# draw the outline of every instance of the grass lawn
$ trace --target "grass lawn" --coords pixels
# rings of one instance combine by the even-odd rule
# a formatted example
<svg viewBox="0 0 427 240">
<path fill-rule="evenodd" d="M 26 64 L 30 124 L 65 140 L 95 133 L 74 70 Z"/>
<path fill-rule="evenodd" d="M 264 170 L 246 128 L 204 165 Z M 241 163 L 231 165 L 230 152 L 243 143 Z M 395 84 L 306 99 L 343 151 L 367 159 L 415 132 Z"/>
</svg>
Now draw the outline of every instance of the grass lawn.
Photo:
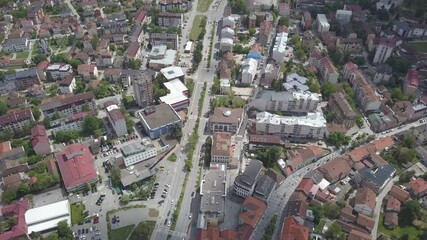
<svg viewBox="0 0 427 240">
<path fill-rule="evenodd" d="M 155 221 L 144 221 L 138 224 L 138 225 L 132 233 L 132 234 L 129 239 L 130 240 L 148 240 L 150 239 L 156 223 Z"/>
<path fill-rule="evenodd" d="M 206 21 L 206 16 L 200 15 L 196 15 L 194 19 L 193 24 L 191 29 L 190 34 L 189 36 L 190 40 L 195 41 L 197 40 L 199 36 L 202 31 L 203 28 L 205 28 L 205 26 L 201 26 L 201 23 L 204 18 Z"/>
<path fill-rule="evenodd" d="M 427 53 L 427 41 L 423 42 L 408 42 L 408 45 L 410 45 L 414 47 L 415 49 L 416 50 L 420 52 Z"/>
<path fill-rule="evenodd" d="M 276 161 L 273 166 L 273 170 L 278 173 L 282 174 L 282 171 L 278 163 Z"/>
<path fill-rule="evenodd" d="M 78 223 L 84 221 L 84 215 L 85 207 L 83 203 L 81 202 L 70 205 L 72 206 L 71 207 L 71 221 L 73 225 Z"/>
<path fill-rule="evenodd" d="M 175 162 L 177 159 L 177 157 L 175 153 L 171 154 L 167 159 L 168 161 Z"/>
<path fill-rule="evenodd" d="M 204 12 L 206 12 L 209 8 L 213 1 L 214 0 L 199 0 L 198 2 L 197 11 Z"/>
<path fill-rule="evenodd" d="M 16 59 L 27 59 L 29 55 L 29 52 L 25 51 L 24 52 L 20 52 L 16 53 Z"/>
<path fill-rule="evenodd" d="M 32 51 L 32 55 L 35 55 L 39 53 L 39 44 L 40 43 L 36 42 L 33 44 Z"/>
<path fill-rule="evenodd" d="M 131 233 L 134 228 L 135 225 L 128 225 L 123 227 L 111 230 L 108 235 L 110 240 L 121 239 L 127 239 L 127 238 Z"/>
<path fill-rule="evenodd" d="M 315 226 L 315 229 L 317 233 L 321 233 L 325 224 L 325 219 L 321 219 L 319 222 L 319 224 Z"/>
<path fill-rule="evenodd" d="M 395 238 L 400 238 L 405 235 L 405 234 L 409 236 L 409 240 L 416 240 L 421 239 L 421 237 L 423 233 L 423 231 L 418 228 L 412 226 L 402 227 L 399 226 L 393 230 L 387 229 L 383 224 L 383 220 L 384 218 L 383 213 L 381 213 L 379 221 L 378 231 L 390 237 Z"/>
</svg>

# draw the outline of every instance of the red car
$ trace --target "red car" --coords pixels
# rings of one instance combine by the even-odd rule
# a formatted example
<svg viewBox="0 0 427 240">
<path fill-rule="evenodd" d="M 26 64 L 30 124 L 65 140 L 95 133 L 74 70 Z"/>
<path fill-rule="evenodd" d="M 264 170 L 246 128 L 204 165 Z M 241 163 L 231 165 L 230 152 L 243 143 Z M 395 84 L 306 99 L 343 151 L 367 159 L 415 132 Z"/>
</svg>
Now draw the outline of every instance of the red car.
<svg viewBox="0 0 427 240">
<path fill-rule="evenodd" d="M 99 223 L 99 218 L 100 217 L 96 216 L 93 221 L 94 225 L 95 224 Z"/>
</svg>

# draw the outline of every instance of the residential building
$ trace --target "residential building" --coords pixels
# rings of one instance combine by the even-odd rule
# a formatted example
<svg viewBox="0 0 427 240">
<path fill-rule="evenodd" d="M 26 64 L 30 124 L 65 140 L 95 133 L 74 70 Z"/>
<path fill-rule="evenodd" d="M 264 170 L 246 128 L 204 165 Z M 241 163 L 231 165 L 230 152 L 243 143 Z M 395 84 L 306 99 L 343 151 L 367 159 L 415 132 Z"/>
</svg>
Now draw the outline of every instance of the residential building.
<svg viewBox="0 0 427 240">
<path fill-rule="evenodd" d="M 373 191 L 369 188 L 359 188 L 357 191 L 355 198 L 354 205 L 354 211 L 358 212 L 359 214 L 363 214 L 368 216 L 372 216 L 376 203 L 376 195 L 374 191 Z"/>
<path fill-rule="evenodd" d="M 149 74 L 151 73 L 146 71 L 141 73 L 138 78 L 133 81 L 133 87 L 135 99 L 136 102 L 139 107 L 142 108 L 152 105 L 153 101 L 153 93 L 152 82 L 154 78 L 153 74 Z"/>
<path fill-rule="evenodd" d="M 338 81 L 339 74 L 336 68 L 328 57 L 324 57 L 317 49 L 313 50 L 310 56 L 309 63 L 309 64 L 313 66 L 318 70 L 319 74 L 322 78 L 324 81 L 328 81 L 333 83 L 337 83 Z"/>
<path fill-rule="evenodd" d="M 281 112 L 292 113 L 298 115 L 302 115 L 306 113 L 316 111 L 318 104 L 321 100 L 321 95 L 316 93 L 306 92 L 288 92 L 284 91 L 280 92 L 270 91 L 260 91 L 253 102 L 253 107 L 260 111 L 277 112 Z"/>
<path fill-rule="evenodd" d="M 359 53 L 362 49 L 363 43 L 362 39 L 356 38 L 344 38 L 338 37 L 337 40 L 336 45 L 337 49 L 343 53 Z"/>
<path fill-rule="evenodd" d="M 327 19 L 325 14 L 317 14 L 316 23 L 317 21 L 317 29 L 319 33 L 328 32 L 330 28 L 330 25 Z"/>
<path fill-rule="evenodd" d="M 160 136 L 168 134 L 173 128 L 178 127 L 182 127 L 182 120 L 175 110 L 168 104 L 162 103 L 162 104 L 154 106 L 147 107 L 142 110 L 138 112 L 138 116 L 140 119 L 144 129 L 146 133 L 151 139 L 155 139 L 160 137 Z"/>
<path fill-rule="evenodd" d="M 15 134 L 19 132 L 21 132 L 28 128 L 35 120 L 33 115 L 31 109 L 25 108 L 27 109 L 14 109 L 9 111 L 5 114 L 1 116 L 0 117 L 0 131 L 9 131 L 13 134 Z"/>
<path fill-rule="evenodd" d="M 148 140 L 149 141 L 143 141 L 140 143 L 133 143 L 123 146 L 120 150 L 124 160 L 124 165 L 127 167 L 134 165 L 140 162 L 145 161 L 152 158 L 157 156 L 157 151 L 156 147 L 152 144 L 152 142 Z"/>
<path fill-rule="evenodd" d="M 180 27 L 183 21 L 183 15 L 184 14 L 180 13 L 160 12 L 158 16 L 158 25 L 161 27 L 168 27 L 166 28 L 174 27 Z"/>
<path fill-rule="evenodd" d="M 206 221 L 208 226 L 211 225 L 217 225 L 222 222 L 223 222 L 225 213 L 225 199 L 227 192 L 226 165 L 219 164 L 212 167 L 207 171 L 203 177 L 200 187 L 200 193 L 201 197 L 200 204 L 200 213 Z"/>
<path fill-rule="evenodd" d="M 343 157 L 339 157 L 323 165 L 318 168 L 318 171 L 322 173 L 325 179 L 332 183 L 338 182 L 340 180 L 344 178 L 351 172 L 352 162 L 350 159 Z"/>
<path fill-rule="evenodd" d="M 309 228 L 306 226 L 299 224 L 293 216 L 288 216 L 290 217 L 285 217 L 282 229 L 281 240 L 308 240 L 309 238 Z"/>
<path fill-rule="evenodd" d="M 380 193 L 384 187 L 388 182 L 394 175 L 396 171 L 394 167 L 392 165 L 388 164 L 387 165 L 376 167 L 378 168 L 373 169 L 363 168 L 359 170 L 360 178 L 360 182 L 358 179 L 357 181 L 360 185 L 361 186 L 369 188 L 375 192 L 376 193 Z"/>
<path fill-rule="evenodd" d="M 96 170 L 94 166 L 94 159 L 87 146 L 83 144 L 74 144 L 59 152 L 55 155 L 61 173 L 65 188 L 69 192 L 73 192 L 78 191 L 84 188 L 87 184 L 98 183 L 98 176 Z"/>
<path fill-rule="evenodd" d="M 405 79 L 403 89 L 403 93 L 406 95 L 415 95 L 419 88 L 420 79 L 419 74 L 419 72 L 415 69 L 409 69 L 407 73 Z"/>
<path fill-rule="evenodd" d="M 232 28 L 228 27 L 223 27 L 225 28 L 221 29 L 221 35 L 220 33 L 221 38 L 228 38 L 233 39 L 235 34 L 235 32 Z"/>
<path fill-rule="evenodd" d="M 285 61 L 286 53 L 288 38 L 288 33 L 284 32 L 280 32 L 282 33 L 277 33 L 274 44 L 273 49 L 272 58 L 279 64 L 283 63 Z"/>
<path fill-rule="evenodd" d="M 300 192 L 294 192 L 291 196 L 289 200 L 285 214 L 285 217 L 288 217 L 293 216 L 297 222 L 301 225 L 304 224 L 307 214 L 308 205 L 307 201 L 307 197 Z"/>
<path fill-rule="evenodd" d="M 236 20 L 231 16 L 227 16 L 222 19 L 222 26 L 223 28 L 228 26 L 229 27 L 233 29 L 237 28 L 236 27 Z"/>
<path fill-rule="evenodd" d="M 127 135 L 128 133 L 125 118 L 123 114 L 120 109 L 114 102 L 109 101 L 103 104 L 106 110 L 108 119 L 111 125 L 112 126 L 117 137 L 121 137 Z"/>
<path fill-rule="evenodd" d="M 165 88 L 169 90 L 168 94 L 162 97 L 160 97 L 160 101 L 167 104 L 171 105 L 174 109 L 176 111 L 187 108 L 189 105 L 189 95 L 187 87 L 182 83 L 180 79 L 176 78 L 168 82 L 163 83 L 165 87 Z"/>
<path fill-rule="evenodd" d="M 90 110 L 96 110 L 95 95 L 91 92 L 84 92 L 86 93 L 72 94 L 68 94 L 60 95 L 50 98 L 42 100 L 41 105 L 41 109 L 43 116 L 51 118 L 53 115 L 58 114 L 61 118 L 70 116 L 76 113 L 82 112 L 84 107 Z"/>
<path fill-rule="evenodd" d="M 250 239 L 251 236 L 256 227 L 260 220 L 266 208 L 266 203 L 251 196 L 250 196 L 245 199 L 245 200 L 242 205 L 241 212 L 239 216 L 239 224 L 241 224 L 240 231 L 240 239 Z"/>
<path fill-rule="evenodd" d="M 286 3 L 281 2 L 281 3 L 278 4 L 279 16 L 289 16 L 291 9 L 290 5 Z"/>
<path fill-rule="evenodd" d="M 3 141 L 5 142 L 0 142 L 0 156 L 4 153 L 8 152 L 8 151 L 12 150 L 11 146 L 11 142 L 9 141 Z"/>
<path fill-rule="evenodd" d="M 80 64 L 77 69 L 78 73 L 84 80 L 88 81 L 92 79 L 96 79 L 98 76 L 98 70 L 96 66 L 91 64 Z"/>
<path fill-rule="evenodd" d="M 4 159 L 0 161 L 0 178 L 20 173 L 21 172 L 27 172 L 29 169 L 28 165 L 25 161 L 25 163 L 21 163 L 18 161 L 16 160 Z"/>
<path fill-rule="evenodd" d="M 114 54 L 107 51 L 101 51 L 96 55 L 95 60 L 95 64 L 97 67 L 104 68 L 113 66 L 115 58 Z"/>
<path fill-rule="evenodd" d="M 90 116 L 94 116 L 96 115 L 96 111 L 91 111 L 89 112 L 78 112 L 70 116 L 50 121 L 49 126 L 50 124 L 50 130 L 52 134 L 52 135 L 56 135 L 57 132 L 62 131 L 72 131 L 81 132 L 83 129 L 83 122 L 85 117 Z"/>
<path fill-rule="evenodd" d="M 231 133 L 229 132 L 215 132 L 213 135 L 212 145 L 211 150 L 211 162 L 228 163 L 230 162 L 232 157 L 233 157 L 233 149 L 231 146 Z"/>
<path fill-rule="evenodd" d="M 258 62 L 254 59 L 250 58 L 246 58 L 248 59 L 243 60 L 241 64 L 241 80 L 242 84 L 251 84 L 255 78 L 258 66 Z"/>
<path fill-rule="evenodd" d="M 304 11 L 301 23 L 302 27 L 304 30 L 308 30 L 311 29 L 312 21 L 311 15 L 309 11 Z"/>
<path fill-rule="evenodd" d="M 224 78 L 220 79 L 220 94 L 225 95 L 231 93 L 232 89 L 230 79 L 227 79 Z"/>
<path fill-rule="evenodd" d="M 385 209 L 387 211 L 391 211 L 399 213 L 401 208 L 401 202 L 399 200 L 392 196 L 388 195 L 387 197 L 387 201 Z"/>
<path fill-rule="evenodd" d="M 270 41 L 270 36 L 272 33 L 273 26 L 272 22 L 271 22 L 267 20 L 263 20 L 260 25 L 258 36 L 258 43 L 264 46 L 267 45 Z"/>
<path fill-rule="evenodd" d="M 411 38 L 413 34 L 413 29 L 409 22 L 401 21 L 395 21 L 393 24 L 392 29 L 396 34 L 404 38 Z M 422 32 L 421 35 L 422 37 Z"/>
<path fill-rule="evenodd" d="M 159 69 L 170 67 L 175 65 L 177 59 L 178 53 L 176 50 L 171 49 L 167 49 L 167 45 L 161 45 L 159 46 L 154 46 L 151 51 L 149 55 L 148 63 L 149 68 L 156 70 L 161 70 Z"/>
<path fill-rule="evenodd" d="M 337 10 L 335 15 L 337 22 L 343 25 L 348 24 L 350 23 L 352 15 L 352 11 L 346 10 Z"/>
<path fill-rule="evenodd" d="M 30 43 L 28 39 L 29 38 L 23 37 L 19 38 L 4 39 L 2 46 L 2 51 L 6 52 L 7 53 L 20 52 L 29 50 L 29 45 Z"/>
<path fill-rule="evenodd" d="M 281 140 L 280 136 L 270 135 L 248 134 L 248 138 L 249 146 L 249 150 L 260 150 L 270 146 L 284 146 L 285 143 Z"/>
<path fill-rule="evenodd" d="M 245 171 L 240 175 L 236 177 L 234 182 L 233 191 L 236 195 L 246 198 L 253 193 L 254 189 L 255 189 L 256 183 L 261 174 L 262 168 L 263 168 L 263 164 L 260 160 L 253 159 L 253 161 L 252 159 L 247 167 L 246 165 Z"/>
<path fill-rule="evenodd" d="M 257 133 L 279 135 L 285 137 L 294 138 L 323 139 L 325 133 L 326 127 L 326 119 L 324 118 L 322 113 L 309 113 L 305 116 L 282 116 L 273 114 L 266 112 L 262 112 L 257 114 L 256 119 L 256 129 Z"/>
<path fill-rule="evenodd" d="M 392 75 L 392 68 L 387 64 L 378 64 L 376 67 L 376 71 L 373 80 L 374 83 L 387 83 L 391 77 Z"/>
<path fill-rule="evenodd" d="M 177 9 L 181 10 L 185 12 L 191 10 L 192 6 L 192 2 L 188 0 L 162 0 L 158 3 L 160 6 L 160 11 L 163 12 L 168 12 L 172 10 Z"/>
<path fill-rule="evenodd" d="M 334 123 L 335 122 L 339 124 L 343 124 L 347 129 L 352 128 L 356 120 L 356 114 L 352 108 L 349 104 L 347 100 L 344 96 L 344 94 L 338 92 L 333 94 L 332 94 L 330 98 L 327 107 L 328 111 L 328 115 L 330 112 L 333 116 Z"/>
<path fill-rule="evenodd" d="M 286 76 L 286 81 L 283 85 L 284 89 L 287 91 L 291 91 L 304 92 L 309 91 L 309 87 L 305 84 L 307 84 L 307 78 L 301 76 L 296 73 L 292 73 Z"/>
<path fill-rule="evenodd" d="M 170 48 L 177 50 L 178 38 L 178 34 L 160 33 L 151 33 L 150 38 L 150 42 L 152 46 L 165 45 L 170 46 Z"/>
<path fill-rule="evenodd" d="M 142 25 L 145 21 L 147 13 L 148 12 L 144 11 L 142 8 L 138 10 L 135 15 L 134 19 L 134 23 L 137 24 Z"/>
<path fill-rule="evenodd" d="M 407 201 L 410 197 L 410 196 L 409 192 L 395 185 L 393 185 L 393 186 L 389 192 L 388 194 L 392 197 L 396 198 L 398 200 L 403 203 Z"/>
<path fill-rule="evenodd" d="M 384 217 L 383 222 L 384 226 L 385 226 L 389 229 L 395 229 L 398 225 L 398 213 L 394 212 L 391 212 L 389 211 L 384 213 Z"/>
<path fill-rule="evenodd" d="M 255 188 L 253 194 L 254 197 L 259 199 L 267 203 L 276 188 L 276 183 L 273 179 L 266 175 L 261 175 L 258 180 Z"/>
<path fill-rule="evenodd" d="M 210 116 L 208 124 L 209 128 L 212 132 L 227 132 L 236 133 L 240 127 L 241 123 L 242 123 L 244 111 L 240 108 L 232 109 L 221 107 L 217 107 L 214 109 L 214 113 Z"/>
<path fill-rule="evenodd" d="M 52 151 L 46 131 L 45 127 L 42 125 L 37 125 L 31 129 L 31 142 L 33 149 L 37 155 L 47 155 L 51 153 Z"/>
<path fill-rule="evenodd" d="M 59 84 L 59 90 L 61 94 L 66 94 L 73 93 L 76 88 L 76 81 L 74 76 L 72 75 L 68 75 L 64 77 L 63 77 L 60 83 Z"/>
<path fill-rule="evenodd" d="M 142 50 L 140 43 L 136 42 L 131 42 L 128 47 L 125 53 L 125 56 L 128 61 L 133 60 L 137 60 L 141 58 Z"/>
<path fill-rule="evenodd" d="M 21 91 L 26 90 L 31 87 L 35 84 L 40 85 L 41 83 L 41 77 L 38 72 L 36 68 L 29 68 L 29 69 L 12 73 L 8 73 L 4 74 L 3 79 L 3 81 L 0 81 L 0 93 L 5 94 L 3 93 L 8 93 L 16 91 Z"/>
<path fill-rule="evenodd" d="M 393 39 L 389 39 L 384 38 L 380 39 L 374 56 L 373 61 L 374 64 L 381 63 L 385 63 L 391 55 L 391 54 L 393 51 L 396 44 L 395 40 Z"/>
<path fill-rule="evenodd" d="M 227 52 L 227 51 L 231 52 L 233 51 L 234 41 L 233 39 L 229 38 L 221 38 L 220 40 L 220 44 L 219 48 L 221 52 Z"/>
<path fill-rule="evenodd" d="M 320 147 L 313 145 L 305 145 L 307 146 L 295 147 L 288 149 L 287 156 L 288 157 L 286 161 L 286 169 L 282 169 L 282 170 L 287 176 L 291 174 L 295 171 L 315 161 L 324 156 L 328 153 L 328 151 Z"/>
<path fill-rule="evenodd" d="M 127 34 L 129 30 L 128 20 L 127 19 L 125 14 L 123 13 L 112 13 L 103 21 L 101 22 L 100 27 L 102 30 L 104 34 Z"/>
<path fill-rule="evenodd" d="M 131 31 L 129 35 L 129 41 L 132 42 L 142 43 L 143 41 L 144 34 L 143 27 L 142 25 L 134 25 L 134 26 Z"/>
<path fill-rule="evenodd" d="M 425 181 L 421 178 L 417 178 L 417 179 L 410 181 L 409 186 L 409 191 L 414 198 L 420 198 L 426 195 L 427 195 L 427 182 Z"/>
<path fill-rule="evenodd" d="M 282 78 L 282 73 L 280 70 L 279 66 L 271 63 L 267 63 L 262 71 L 260 83 L 261 86 L 269 88 L 276 79 L 278 79 Z"/>
<path fill-rule="evenodd" d="M 46 70 L 47 78 L 51 80 L 56 80 L 61 79 L 67 76 L 72 75 L 73 71 L 72 66 L 68 64 L 65 64 L 58 63 L 54 64 L 50 64 L 47 68 Z"/>
<path fill-rule="evenodd" d="M 0 161 L 7 160 L 18 160 L 21 158 L 26 156 L 25 149 L 21 146 L 14 148 L 0 155 Z"/>
<path fill-rule="evenodd" d="M 27 198 L 23 198 L 13 204 L 5 206 L 1 208 L 1 212 L 4 217 L 12 217 L 16 223 L 7 231 L 2 232 L 0 235 L 0 239 L 4 240 L 9 239 L 15 239 L 26 238 L 28 233 L 28 227 L 26 223 L 25 216 L 26 212 L 30 207 L 30 202 Z"/>
</svg>

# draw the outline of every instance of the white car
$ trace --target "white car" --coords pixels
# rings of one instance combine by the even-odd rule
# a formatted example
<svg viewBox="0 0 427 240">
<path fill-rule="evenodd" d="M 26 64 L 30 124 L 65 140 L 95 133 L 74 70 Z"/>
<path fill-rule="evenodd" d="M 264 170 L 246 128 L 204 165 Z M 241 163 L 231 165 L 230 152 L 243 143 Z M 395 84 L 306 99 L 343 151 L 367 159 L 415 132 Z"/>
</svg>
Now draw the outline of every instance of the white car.
<svg viewBox="0 0 427 240">
<path fill-rule="evenodd" d="M 169 219 L 167 226 L 170 227 L 171 225 L 171 221 Z"/>
</svg>

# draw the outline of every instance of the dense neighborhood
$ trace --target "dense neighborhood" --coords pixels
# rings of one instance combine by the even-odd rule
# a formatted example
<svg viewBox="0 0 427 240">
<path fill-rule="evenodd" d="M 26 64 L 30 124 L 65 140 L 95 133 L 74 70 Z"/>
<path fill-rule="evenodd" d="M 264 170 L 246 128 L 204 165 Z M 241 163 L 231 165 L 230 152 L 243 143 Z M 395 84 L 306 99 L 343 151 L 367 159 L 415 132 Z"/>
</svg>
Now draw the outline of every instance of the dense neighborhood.
<svg viewBox="0 0 427 240">
<path fill-rule="evenodd" d="M 326 240 L 427 239 L 427 52 L 427 1 L 422 0 L 53 0 L 0 0 L 0 211 L 0 240 L 36 239 L 146 240 Z"/>
</svg>

